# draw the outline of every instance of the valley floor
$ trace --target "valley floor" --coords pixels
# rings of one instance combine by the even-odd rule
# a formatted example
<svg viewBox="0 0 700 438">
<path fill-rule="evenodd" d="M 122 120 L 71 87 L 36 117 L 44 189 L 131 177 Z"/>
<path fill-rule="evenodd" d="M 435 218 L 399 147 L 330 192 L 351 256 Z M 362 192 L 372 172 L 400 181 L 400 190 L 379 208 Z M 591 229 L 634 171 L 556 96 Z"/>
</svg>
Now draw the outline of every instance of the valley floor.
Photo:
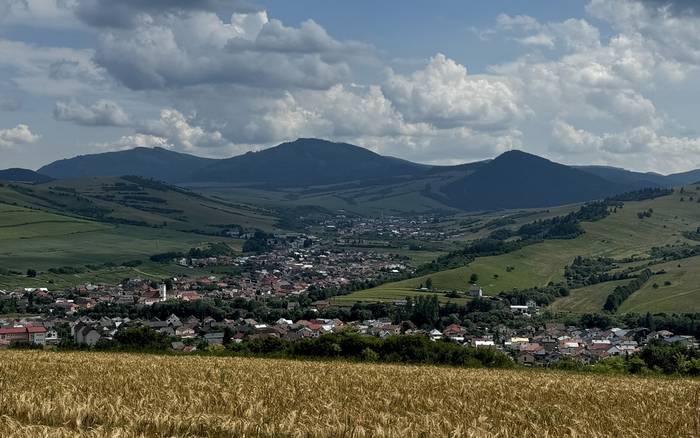
<svg viewBox="0 0 700 438">
<path fill-rule="evenodd" d="M 138 436 L 382 436 L 386 437 L 423 436 L 533 436 L 589 436 L 683 437 L 698 436 L 700 381 L 688 379 L 636 378 L 535 371 L 461 369 L 441 367 L 361 364 L 241 358 L 190 357 L 94 353 L 59 353 L 28 351 L 0 351 L 0 436 L 26 437 L 43 436 L 133 437 Z"/>
</svg>

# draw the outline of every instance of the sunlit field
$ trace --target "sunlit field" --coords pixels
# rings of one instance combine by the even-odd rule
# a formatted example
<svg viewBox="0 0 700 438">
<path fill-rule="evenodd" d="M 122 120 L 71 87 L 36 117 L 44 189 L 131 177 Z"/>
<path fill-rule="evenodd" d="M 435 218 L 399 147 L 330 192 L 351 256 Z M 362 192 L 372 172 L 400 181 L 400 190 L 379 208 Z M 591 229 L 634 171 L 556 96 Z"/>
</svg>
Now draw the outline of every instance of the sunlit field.
<svg viewBox="0 0 700 438">
<path fill-rule="evenodd" d="M 239 358 L 185 357 L 125 354 L 24 352 L 8 351 L 0 353 L 0 437 L 210 436 L 379 437 L 432 436 L 473 437 L 489 436 L 648 437 L 690 437 L 699 436 L 700 380 L 600 376 L 523 370 L 483 370 L 414 366 L 359 364 Z"/>
</svg>

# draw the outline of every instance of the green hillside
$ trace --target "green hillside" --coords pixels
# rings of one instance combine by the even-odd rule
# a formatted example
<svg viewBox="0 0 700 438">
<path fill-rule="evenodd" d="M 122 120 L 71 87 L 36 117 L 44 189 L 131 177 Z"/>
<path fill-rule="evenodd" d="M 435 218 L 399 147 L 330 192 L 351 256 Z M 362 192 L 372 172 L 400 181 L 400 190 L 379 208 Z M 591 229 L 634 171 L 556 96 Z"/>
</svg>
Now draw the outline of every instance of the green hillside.
<svg viewBox="0 0 700 438">
<path fill-rule="evenodd" d="M 275 230 L 277 219 L 266 209 L 218 201 L 195 193 L 151 181 L 128 178 L 90 178 L 58 181 L 37 185 L 13 184 L 0 184 L 0 287 L 39 287 L 49 285 L 59 287 L 88 282 L 117 282 L 126 277 L 160 278 L 179 273 L 171 266 L 166 273 L 160 265 L 146 264 L 135 267 L 121 266 L 121 263 L 134 261 L 147 262 L 151 255 L 171 251 L 183 251 L 213 242 L 225 242 L 233 248 L 240 248 L 242 241 L 226 237 L 222 232 L 235 226 L 245 229 Z M 65 274 L 49 273 L 49 268 L 76 267 L 80 272 Z M 40 272 L 37 278 L 25 277 L 28 268 Z"/>
<path fill-rule="evenodd" d="M 554 302 L 550 307 L 553 311 L 569 311 L 579 313 L 593 313 L 601 311 L 608 295 L 613 291 L 615 287 L 626 284 L 628 280 L 615 281 L 600 283 L 594 285 L 588 286 L 573 290 L 569 296 L 561 298 Z"/>
<path fill-rule="evenodd" d="M 0 275 L 0 289 L 14 289 L 20 287 L 34 288 L 45 287 L 52 289 L 65 288 L 86 284 L 118 284 L 126 278 L 141 278 L 147 280 L 157 281 L 174 276 L 191 276 L 210 275 L 210 270 L 202 269 L 191 269 L 174 265 L 165 265 L 149 262 L 137 267 L 118 266 L 112 267 L 104 267 L 94 270 L 84 268 L 82 272 L 71 274 L 59 274 L 46 271 L 41 271 L 37 277 L 32 278 L 21 275 Z"/>
<path fill-rule="evenodd" d="M 107 224 L 4 204 L 0 204 L 0 268 L 23 271 L 29 268 L 40 270 L 56 267 L 103 263 L 110 262 L 118 263 L 135 259 L 146 259 L 152 254 L 179 249 L 185 249 L 214 240 L 226 240 L 234 244 L 238 244 L 236 240 L 170 230 L 115 224 Z"/>
<path fill-rule="evenodd" d="M 601 256 L 619 259 L 629 257 L 648 258 L 653 247 L 685 244 L 696 245 L 700 243 L 684 238 L 684 232 L 696 230 L 700 225 L 700 205 L 697 201 L 698 189 L 694 186 L 685 188 L 685 193 L 676 192 L 670 195 L 655 199 L 636 202 L 625 202 L 625 206 L 600 221 L 581 223 L 586 233 L 571 240 L 548 240 L 502 255 L 478 258 L 467 266 L 435 273 L 418 278 L 385 284 L 373 289 L 344 297 L 344 301 L 366 300 L 368 296 L 380 297 L 385 293 L 394 297 L 401 292 L 414 291 L 430 277 L 436 290 L 466 290 L 469 276 L 474 273 L 479 276 L 479 283 L 488 295 L 515 288 L 521 289 L 545 285 L 549 282 L 564 282 L 564 266 L 571 264 L 575 256 L 594 257 Z M 700 309 L 700 291 L 696 292 L 693 286 L 695 272 L 700 270 L 700 258 L 694 257 L 676 262 L 654 266 L 654 270 L 666 269 L 668 273 L 653 279 L 643 289 L 632 295 L 619 311 L 687 311 L 691 305 L 692 309 Z M 573 290 L 570 297 L 564 298 L 552 307 L 557 310 L 579 312 L 600 310 L 607 294 L 615 288 L 616 283 L 604 283 L 596 286 Z M 668 287 L 651 288 L 653 283 L 663 284 L 667 277 L 673 284 Z M 653 210 L 651 217 L 640 218 L 638 213 Z M 621 268 L 626 268 L 634 263 L 621 264 Z M 673 268 L 679 264 L 682 268 Z"/>
<path fill-rule="evenodd" d="M 282 207 L 316 206 L 333 211 L 344 210 L 359 215 L 397 215 L 409 213 L 425 213 L 438 211 L 449 212 L 457 211 L 443 203 L 438 194 L 433 191 L 432 187 L 441 185 L 453 178 L 450 176 L 441 175 L 415 178 L 396 178 L 390 182 L 375 184 L 352 183 L 329 186 L 268 190 L 257 188 L 210 186 L 196 186 L 197 190 L 201 190 L 205 193 L 234 202 L 253 203 L 271 208 Z"/>
<path fill-rule="evenodd" d="M 215 200 L 190 191 L 149 180 L 136 177 L 92 177 L 55 181 L 39 185 L 9 184 L 0 185 L 0 203 L 36 208 L 53 212 L 107 223 L 136 225 L 184 231 L 195 231 L 210 234 L 220 234 L 222 229 L 235 225 L 247 228 L 273 229 L 277 220 L 271 211 L 258 207 Z"/>
<path fill-rule="evenodd" d="M 639 290 L 632 294 L 622 305 L 619 311 L 624 312 L 644 313 L 649 312 L 700 312 L 700 256 L 664 263 L 654 266 L 654 270 L 658 271 L 665 270 L 665 274 L 656 275 Z M 606 299 L 616 286 L 625 284 L 627 280 L 601 283 L 574 290 L 570 296 L 559 299 L 550 307 L 555 311 L 570 311 L 578 313 L 598 312 L 602 309 Z"/>
<path fill-rule="evenodd" d="M 667 273 L 656 276 L 626 300 L 621 307 L 621 312 L 628 312 L 643 313 L 648 311 L 655 312 L 671 312 L 675 311 L 700 312 L 700 256 L 661 264 L 654 268 L 658 270 L 664 269 Z"/>
</svg>

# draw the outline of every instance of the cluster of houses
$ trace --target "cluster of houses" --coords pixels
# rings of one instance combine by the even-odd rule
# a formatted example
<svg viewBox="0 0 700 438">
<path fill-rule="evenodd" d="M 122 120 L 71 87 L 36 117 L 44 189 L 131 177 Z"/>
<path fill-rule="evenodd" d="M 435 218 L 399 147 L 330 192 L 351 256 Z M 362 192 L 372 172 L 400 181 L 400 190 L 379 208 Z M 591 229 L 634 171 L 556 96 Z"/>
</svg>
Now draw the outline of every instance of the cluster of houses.
<svg viewBox="0 0 700 438">
<path fill-rule="evenodd" d="M 438 225 L 439 221 L 435 217 L 429 216 L 408 217 L 388 216 L 372 218 L 366 217 L 352 217 L 344 215 L 338 215 L 331 218 L 327 218 L 320 222 L 324 233 L 335 238 L 335 243 L 350 245 L 358 245 L 391 246 L 396 240 L 415 239 L 426 242 L 436 242 L 445 240 L 449 237 L 443 228 Z"/>
<path fill-rule="evenodd" d="M 503 326 L 497 327 L 493 334 L 486 336 L 469 336 L 466 329 L 456 324 L 449 325 L 442 332 L 435 330 L 430 332 L 431 338 L 436 339 L 444 337 L 467 346 L 497 348 L 509 353 L 516 362 L 525 366 L 549 366 L 566 358 L 585 363 L 593 363 L 612 356 L 626 356 L 639 352 L 642 347 L 653 339 L 658 339 L 671 343 L 679 342 L 690 348 L 698 348 L 697 338 L 690 336 L 675 335 L 667 330 L 654 331 L 644 328 L 633 329 L 613 328 L 606 330 L 594 328 L 589 329 L 548 322 L 544 327 L 539 328 L 527 327 L 521 330 L 509 329 Z"/>
<path fill-rule="evenodd" d="M 162 320 L 156 318 L 149 320 L 101 317 L 97 321 L 84 316 L 74 320 L 30 321 L 0 321 L 0 349 L 18 341 L 42 345 L 55 344 L 60 340 L 54 326 L 62 322 L 68 324 L 73 343 L 94 346 L 101 339 L 111 339 L 121 330 L 131 327 L 147 327 L 172 338 L 171 349 L 183 352 L 192 352 L 203 346 L 221 345 L 227 342 L 240 342 L 272 337 L 290 341 L 321 336 L 325 334 L 349 330 L 362 335 L 383 338 L 395 335 L 423 335 L 434 341 L 445 339 L 469 347 L 499 349 L 509 354 L 514 361 L 524 366 L 549 366 L 567 358 L 584 363 L 594 363 L 607 357 L 632 355 L 653 339 L 660 339 L 670 343 L 679 342 L 691 348 L 698 348 L 697 340 L 691 336 L 679 336 L 665 330 L 653 331 L 642 328 L 632 330 L 617 328 L 607 330 L 578 328 L 551 322 L 540 328 L 527 327 L 519 331 L 500 326 L 487 335 L 471 335 L 466 328 L 454 323 L 441 330 L 419 330 L 409 322 L 397 324 L 386 318 L 372 320 L 345 322 L 335 319 L 289 320 L 281 318 L 270 325 L 250 318 L 218 321 L 210 317 L 200 319 L 194 316 L 183 318 L 172 315 Z"/>
<path fill-rule="evenodd" d="M 169 291 L 165 284 L 154 285 L 149 281 L 134 279 L 116 286 L 85 284 L 66 291 L 51 292 L 45 288 L 25 288 L 9 291 L 0 291 L 0 300 L 14 300 L 20 310 L 29 306 L 30 296 L 34 306 L 39 306 L 48 313 L 72 315 L 82 310 L 89 310 L 102 303 L 130 306 L 139 305 L 150 305 L 170 299 L 177 299 L 185 301 L 194 301 L 203 297 L 198 289 L 214 283 L 222 286 L 226 285 L 208 277 L 183 280 L 175 279 L 178 289 L 171 288 Z"/>
<path fill-rule="evenodd" d="M 329 251 L 314 249 L 298 249 L 296 250 L 274 251 L 259 255 L 224 259 L 235 265 L 245 266 L 244 272 L 234 277 L 207 276 L 172 278 L 165 284 L 157 285 L 148 280 L 132 279 L 116 286 L 85 284 L 66 291 L 54 293 L 44 288 L 25 288 L 9 291 L 0 291 L 0 299 L 13 299 L 26 307 L 29 303 L 28 294 L 41 301 L 51 300 L 49 307 L 67 314 L 73 314 L 82 309 L 90 309 L 102 302 L 123 305 L 150 305 L 170 299 L 193 301 L 205 298 L 234 298 L 257 299 L 275 296 L 279 297 L 298 296 L 307 291 L 311 285 L 320 288 L 341 288 L 355 281 L 374 280 L 384 274 L 397 274 L 412 270 L 399 256 L 387 254 L 359 251 Z"/>
<path fill-rule="evenodd" d="M 374 280 L 383 275 L 403 273 L 412 270 L 401 257 L 391 254 L 353 250 L 333 251 L 309 248 L 274 251 L 254 256 L 236 258 L 236 264 L 250 268 L 234 281 L 234 288 L 239 295 L 245 296 L 271 294 L 285 295 L 291 293 L 301 294 L 312 284 L 318 288 L 341 288 L 352 282 Z"/>
<path fill-rule="evenodd" d="M 209 345 L 223 345 L 226 332 L 231 336 L 230 342 L 240 342 L 259 338 L 272 337 L 293 340 L 311 337 L 316 337 L 336 331 L 347 325 L 341 321 L 336 319 L 299 320 L 295 322 L 281 318 L 273 324 L 265 324 L 249 318 L 217 321 L 210 317 L 200 319 L 194 316 L 181 319 L 174 314 L 163 320 L 155 318 L 150 320 L 131 320 L 127 318 L 110 318 L 104 317 L 98 320 L 93 320 L 87 317 L 82 317 L 70 324 L 74 342 L 78 344 L 94 345 L 101 339 L 111 339 L 120 330 L 130 327 L 147 327 L 174 339 L 173 348 L 182 350 L 184 346 L 191 346 L 202 341 Z"/>
</svg>

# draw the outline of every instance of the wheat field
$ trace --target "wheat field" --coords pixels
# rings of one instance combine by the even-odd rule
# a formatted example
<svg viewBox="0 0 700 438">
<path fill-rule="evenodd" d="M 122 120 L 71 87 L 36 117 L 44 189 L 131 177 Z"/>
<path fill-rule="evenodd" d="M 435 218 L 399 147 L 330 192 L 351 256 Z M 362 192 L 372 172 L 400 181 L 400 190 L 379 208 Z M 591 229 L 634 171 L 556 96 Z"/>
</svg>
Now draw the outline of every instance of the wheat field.
<svg viewBox="0 0 700 438">
<path fill-rule="evenodd" d="M 421 366 L 384 365 L 239 358 L 189 357 L 101 353 L 60 353 L 29 351 L 0 351 L 0 437 L 81 437 L 191 436 L 391 437 L 434 436 L 457 437 L 608 437 L 685 437 L 698 436 L 700 381 L 690 379 L 633 378 L 518 370 L 482 370 Z"/>
</svg>

